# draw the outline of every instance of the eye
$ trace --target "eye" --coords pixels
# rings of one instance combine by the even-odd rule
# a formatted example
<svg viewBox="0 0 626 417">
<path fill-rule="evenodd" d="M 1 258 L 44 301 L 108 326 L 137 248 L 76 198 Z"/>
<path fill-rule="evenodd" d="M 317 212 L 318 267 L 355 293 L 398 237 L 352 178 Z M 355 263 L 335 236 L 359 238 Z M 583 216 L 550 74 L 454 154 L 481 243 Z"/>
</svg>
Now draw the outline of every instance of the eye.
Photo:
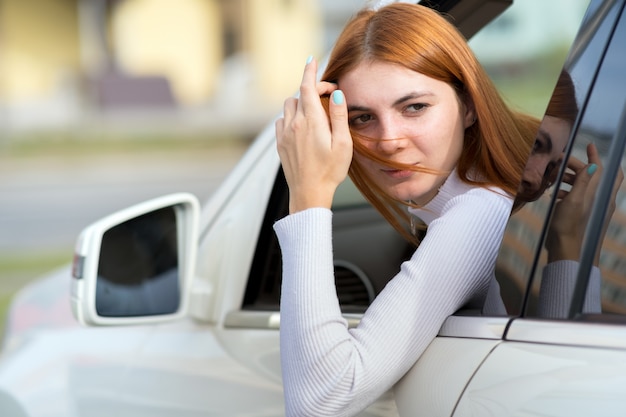
<svg viewBox="0 0 626 417">
<path fill-rule="evenodd" d="M 428 104 L 424 103 L 412 103 L 414 104 L 410 104 L 405 107 L 405 112 L 410 113 L 418 113 L 424 111 L 428 106 L 429 108 Z"/>
<path fill-rule="evenodd" d="M 543 144 L 541 140 L 542 139 L 536 138 L 533 145 L 532 152 L 534 154 L 540 152 L 543 147 Z"/>
<path fill-rule="evenodd" d="M 357 116 L 356 116 L 349 119 L 349 122 L 350 126 L 357 127 L 361 126 L 367 123 L 373 119 L 372 115 L 368 114 L 362 114 Z"/>
</svg>

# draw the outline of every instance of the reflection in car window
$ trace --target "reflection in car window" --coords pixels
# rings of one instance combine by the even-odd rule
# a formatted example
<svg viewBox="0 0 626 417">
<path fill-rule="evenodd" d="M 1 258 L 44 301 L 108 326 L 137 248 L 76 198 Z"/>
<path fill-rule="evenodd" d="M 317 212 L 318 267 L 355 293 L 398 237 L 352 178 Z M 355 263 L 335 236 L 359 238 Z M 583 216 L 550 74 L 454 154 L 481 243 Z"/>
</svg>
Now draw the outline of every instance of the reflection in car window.
<svg viewBox="0 0 626 417">
<path fill-rule="evenodd" d="M 548 106 L 547 116 L 543 122 L 525 172 L 518 199 L 526 205 L 511 217 L 506 231 L 497 266 L 497 275 L 508 314 L 516 315 L 522 312 L 522 296 L 529 286 L 527 305 L 531 315 L 545 314 L 537 310 L 542 274 L 548 261 L 547 252 L 542 249 L 547 227 L 545 223 L 554 207 L 554 192 L 560 185 L 554 183 L 563 161 L 559 156 L 566 150 L 566 142 L 577 122 L 578 110 L 584 108 L 594 77 L 617 18 L 616 7 L 606 9 L 600 0 L 592 0 L 565 64 L 566 70 L 559 72 L 553 101 Z M 587 162 L 585 144 L 581 143 L 582 156 L 579 152 L 575 156 Z"/>
<path fill-rule="evenodd" d="M 623 278 L 625 270 L 621 268 L 624 250 L 619 238 L 624 228 L 624 212 L 619 203 L 624 198 L 621 191 L 612 199 L 618 203 L 614 214 L 612 207 L 608 208 L 608 229 L 598 228 L 597 233 L 603 235 L 599 229 L 606 230 L 606 237 L 600 253 L 593 246 L 587 257 L 583 256 L 586 245 L 596 244 L 586 231 L 595 193 L 602 186 L 600 180 L 605 181 L 603 170 L 611 156 L 609 151 L 626 98 L 622 92 L 616 93 L 616 87 L 623 84 L 623 70 L 626 66 L 626 45 L 622 42 L 626 37 L 626 19 L 614 27 L 622 5 L 597 11 L 608 17 L 602 26 L 593 25 L 594 12 L 593 7 L 579 39 L 585 44 L 568 58 L 566 76 L 572 79 L 569 89 L 575 90 L 576 106 L 584 112 L 580 121 L 570 120 L 575 140 L 563 149 L 564 156 L 559 162 L 560 170 L 558 175 L 547 175 L 547 165 L 542 165 L 546 188 L 556 183 L 541 195 L 527 199 L 536 201 L 529 203 L 511 219 L 512 230 L 523 230 L 528 241 L 535 241 L 535 248 L 541 247 L 541 251 L 533 251 L 533 245 L 525 252 L 512 250 L 510 243 L 506 249 L 527 261 L 519 263 L 525 267 L 524 273 L 534 274 L 526 314 L 534 317 L 565 318 L 569 316 L 571 303 L 577 288 L 578 270 L 584 271 L 585 282 L 580 291 L 580 304 L 583 312 L 589 313 L 626 311 L 624 300 L 622 288 L 626 288 Z M 574 195 L 582 196 L 582 204 L 572 205 Z M 612 182 L 617 176 L 618 187 L 621 182 L 621 172 L 608 179 Z M 599 169 L 586 170 L 595 160 Z M 611 34 L 613 41 L 607 51 L 605 46 Z M 593 76 L 597 71 L 598 77 L 591 92 Z M 544 220 L 551 216 L 551 222 L 544 226 Z M 588 273 L 583 267 L 586 263 L 591 266 Z M 548 127 L 546 117 L 541 127 Z"/>
<path fill-rule="evenodd" d="M 588 0 L 547 2 L 540 0 L 527 0 L 516 3 L 491 24 L 486 27 L 471 40 L 470 44 L 505 98 L 516 107 L 539 117 L 543 116 L 569 51 L 589 4 Z M 545 212 L 545 207 L 532 205 L 524 209 L 524 220 L 520 222 L 518 217 L 513 218 L 508 225 L 496 270 L 501 296 L 507 311 L 484 311 L 485 314 L 494 315 L 518 314 L 521 310 L 522 303 L 532 265 L 534 251 Z"/>
<path fill-rule="evenodd" d="M 604 161 L 610 157 L 611 140 L 617 131 L 620 124 L 625 122 L 619 119 L 626 104 L 626 96 L 622 87 L 626 81 L 626 42 L 626 16 L 622 13 L 622 17 L 613 37 L 614 40 L 608 50 L 593 94 L 590 99 L 587 112 L 583 121 L 581 128 L 586 136 L 592 137 L 597 141 Z M 616 192 L 614 213 L 611 206 L 607 208 L 607 216 L 610 221 L 601 248 L 599 263 L 602 280 L 601 285 L 602 313 L 626 314 L 626 203 L 626 191 L 622 184 Z M 626 163 L 626 158 L 622 157 L 622 172 Z M 576 144 L 580 146 L 581 140 L 577 138 Z M 621 173 L 617 172 L 618 181 Z"/>
</svg>

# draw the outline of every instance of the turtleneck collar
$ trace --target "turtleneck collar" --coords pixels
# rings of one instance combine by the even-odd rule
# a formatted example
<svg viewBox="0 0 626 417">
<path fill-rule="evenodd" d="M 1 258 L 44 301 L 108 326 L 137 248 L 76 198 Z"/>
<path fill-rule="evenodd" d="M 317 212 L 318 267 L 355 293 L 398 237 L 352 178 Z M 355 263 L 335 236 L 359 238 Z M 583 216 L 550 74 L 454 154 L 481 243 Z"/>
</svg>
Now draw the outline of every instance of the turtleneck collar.
<svg viewBox="0 0 626 417">
<path fill-rule="evenodd" d="M 462 181 L 455 169 L 447 178 L 434 198 L 424 206 L 420 208 L 409 208 L 408 211 L 412 214 L 420 218 L 424 223 L 428 224 L 440 216 L 444 207 L 448 201 L 457 196 L 477 187 L 477 186 L 468 184 Z"/>
</svg>

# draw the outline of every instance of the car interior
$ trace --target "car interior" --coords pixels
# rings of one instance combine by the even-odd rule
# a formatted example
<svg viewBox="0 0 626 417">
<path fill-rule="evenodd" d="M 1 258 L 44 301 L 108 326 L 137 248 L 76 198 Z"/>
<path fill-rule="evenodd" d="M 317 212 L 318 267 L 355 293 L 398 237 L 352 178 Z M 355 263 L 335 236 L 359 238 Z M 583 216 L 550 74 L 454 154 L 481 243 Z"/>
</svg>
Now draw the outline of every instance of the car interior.
<svg viewBox="0 0 626 417">
<path fill-rule="evenodd" d="M 333 206 L 333 234 L 335 277 L 338 297 L 343 311 L 347 313 L 362 313 L 400 268 L 400 264 L 412 254 L 414 248 L 382 218 L 376 210 L 353 190 L 354 187 L 349 180 L 339 189 L 341 203 Z M 243 304 L 243 309 L 260 310 L 278 310 L 280 297 L 281 269 L 281 255 L 278 241 L 272 228 L 273 223 L 288 214 L 288 189 L 282 170 L 279 170 L 270 198 L 251 269 Z"/>
</svg>

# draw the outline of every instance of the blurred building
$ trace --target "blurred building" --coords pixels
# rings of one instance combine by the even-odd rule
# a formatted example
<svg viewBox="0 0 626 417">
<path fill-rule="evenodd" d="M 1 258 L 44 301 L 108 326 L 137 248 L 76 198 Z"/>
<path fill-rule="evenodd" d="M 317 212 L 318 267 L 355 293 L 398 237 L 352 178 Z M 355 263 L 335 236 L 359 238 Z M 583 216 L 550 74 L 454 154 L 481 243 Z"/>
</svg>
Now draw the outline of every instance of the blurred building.
<svg viewBox="0 0 626 417">
<path fill-rule="evenodd" d="M 209 127 L 213 123 L 255 131 L 277 113 L 285 97 L 296 91 L 305 59 L 309 54 L 322 55 L 326 43 L 324 28 L 324 7 L 316 0 L 1 0 L 0 5 L 0 129 L 16 131 L 21 129 L 92 125 L 103 126 L 119 121 L 141 123 L 175 123 L 181 119 L 187 124 Z M 347 17 L 345 7 L 337 8 L 326 2 L 337 24 L 342 27 Z"/>
<path fill-rule="evenodd" d="M 74 129 L 109 130 L 117 127 L 160 130 L 196 129 L 203 132 L 219 130 L 254 134 L 281 110 L 283 99 L 295 92 L 300 81 L 303 63 L 309 54 L 321 57 L 329 49 L 349 17 L 371 0 L 0 0 L 0 143 L 15 133 L 46 129 Z M 556 40 L 568 30 L 548 20 L 551 14 L 541 11 L 550 5 L 542 5 L 540 11 L 528 0 L 516 4 L 515 10 L 472 40 L 481 59 L 488 65 L 494 61 L 527 59 L 538 50 L 512 51 L 501 39 L 510 40 L 512 36 L 535 36 L 541 38 L 538 42 L 521 44 L 546 45 L 541 34 L 551 27 Z M 560 3 L 567 0 L 551 0 Z"/>
</svg>

